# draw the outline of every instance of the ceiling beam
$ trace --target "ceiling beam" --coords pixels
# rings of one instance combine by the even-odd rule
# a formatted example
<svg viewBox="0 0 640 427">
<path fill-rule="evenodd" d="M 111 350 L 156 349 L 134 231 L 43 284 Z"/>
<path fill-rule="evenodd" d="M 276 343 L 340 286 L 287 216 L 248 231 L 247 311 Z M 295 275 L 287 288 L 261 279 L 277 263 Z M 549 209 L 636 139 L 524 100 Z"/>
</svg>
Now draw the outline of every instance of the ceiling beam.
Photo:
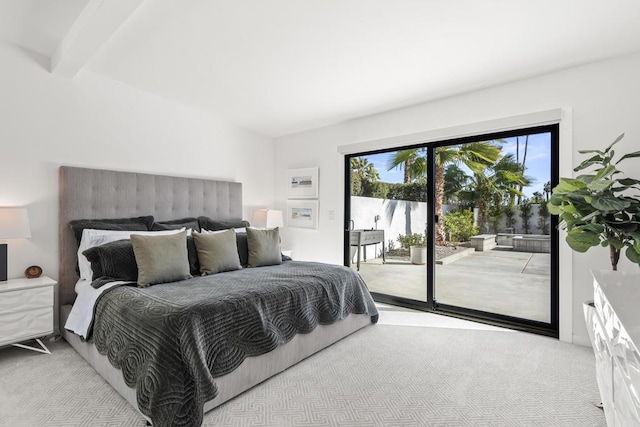
<svg viewBox="0 0 640 427">
<path fill-rule="evenodd" d="M 144 0 L 89 0 L 84 8 L 72 25 L 69 31 L 56 50 L 51 61 L 51 73 L 72 79 L 88 62 L 91 58 L 116 32 Z"/>
</svg>

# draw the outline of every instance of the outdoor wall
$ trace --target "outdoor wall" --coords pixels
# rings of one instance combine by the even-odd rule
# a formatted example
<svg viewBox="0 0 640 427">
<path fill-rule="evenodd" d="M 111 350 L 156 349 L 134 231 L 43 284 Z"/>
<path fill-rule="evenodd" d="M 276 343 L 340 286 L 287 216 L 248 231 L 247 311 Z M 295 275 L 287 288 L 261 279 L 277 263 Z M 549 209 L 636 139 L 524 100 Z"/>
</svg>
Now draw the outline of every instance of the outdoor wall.
<svg viewBox="0 0 640 427">
<path fill-rule="evenodd" d="M 550 230 L 550 221 L 547 219 L 547 233 L 543 233 L 543 230 L 539 226 L 538 222 L 539 216 L 538 212 L 539 206 L 538 204 L 532 204 L 531 209 L 531 217 L 529 220 L 530 229 L 528 234 L 549 234 Z M 520 216 L 520 206 L 514 206 L 514 221 L 513 223 L 514 233 L 524 233 L 524 222 Z M 508 228 L 506 218 L 504 214 L 502 214 L 498 227 L 498 232 L 502 232 Z M 482 229 L 480 233 L 486 233 Z M 486 231 L 488 233 L 493 233 L 493 231 Z"/>
<path fill-rule="evenodd" d="M 377 223 L 377 229 L 385 230 L 385 240 L 387 249 L 400 247 L 398 236 L 416 233 L 425 234 L 425 225 L 427 221 L 427 203 L 356 196 L 351 196 L 351 218 L 353 222 L 351 226 L 355 229 L 372 229 L 376 227 L 374 219 L 376 215 L 380 215 L 380 219 Z M 532 216 L 530 220 L 530 229 L 529 234 L 544 234 L 537 224 L 538 218 L 538 204 L 532 204 Z M 524 234 L 523 221 L 519 216 L 519 209 L 517 205 L 514 210 L 515 214 L 514 223 L 514 233 Z M 497 232 L 505 232 L 507 228 L 505 218 L 503 214 Z M 454 208 L 444 204 L 443 208 L 445 215 Z M 382 249 L 381 245 L 376 245 L 374 254 L 379 255 Z M 481 234 L 486 232 L 481 230 Z"/>
<path fill-rule="evenodd" d="M 380 219 L 377 224 L 377 229 L 383 229 L 385 233 L 385 242 L 387 250 L 394 247 L 399 249 L 400 245 L 397 239 L 399 235 L 406 235 L 415 233 L 424 234 L 425 230 L 427 208 L 427 204 L 422 202 L 382 199 L 366 197 L 353 196 L 351 199 L 351 217 L 353 221 L 354 229 L 370 229 L 375 227 L 374 217 L 380 214 Z M 375 254 L 379 255 L 382 249 L 382 245 L 375 245 Z"/>
<path fill-rule="evenodd" d="M 560 108 L 570 109 L 571 115 L 570 136 L 559 142 L 564 146 L 570 145 L 571 158 L 562 157 L 561 171 L 568 174 L 584 158 L 576 153 L 578 149 L 604 148 L 624 131 L 626 135 L 615 150 L 620 153 L 637 150 L 640 133 L 638 114 L 640 110 L 640 54 L 634 54 L 473 92 L 358 119 L 335 125 L 282 137 L 276 139 L 276 205 L 283 209 L 286 203 L 285 176 L 287 168 L 320 167 L 320 214 L 318 231 L 309 232 L 299 229 L 287 228 L 283 234 L 285 244 L 293 249 L 296 258 L 316 260 L 341 264 L 343 255 L 344 217 L 344 157 L 336 151 L 339 146 L 486 121 Z M 566 340 L 587 344 L 589 340 L 582 315 L 582 302 L 592 298 L 592 278 L 588 269 L 609 269 L 607 249 L 596 248 L 585 254 L 573 254 L 561 265 L 560 269 L 572 269 L 573 283 L 560 283 L 561 290 L 569 286 L 572 295 L 570 305 L 561 307 L 561 332 Z M 632 159 L 620 166 L 637 179 L 640 168 L 640 160 Z M 626 260 L 621 260 L 620 270 L 638 270 Z"/>
<path fill-rule="evenodd" d="M 2 121 L 0 128 L 0 172 L 0 206 L 27 206 L 33 238 L 26 240 L 10 240 L 9 245 L 9 278 L 20 277 L 28 265 L 40 265 L 46 275 L 57 278 L 58 260 L 58 167 L 64 165 L 238 181 L 244 184 L 245 217 L 250 219 L 253 208 L 272 206 L 274 190 L 274 150 L 272 140 L 229 124 L 210 114 L 157 97 L 85 70 L 72 80 L 52 75 L 48 70 L 48 59 L 25 51 L 13 45 L 0 43 L 0 114 Z"/>
</svg>

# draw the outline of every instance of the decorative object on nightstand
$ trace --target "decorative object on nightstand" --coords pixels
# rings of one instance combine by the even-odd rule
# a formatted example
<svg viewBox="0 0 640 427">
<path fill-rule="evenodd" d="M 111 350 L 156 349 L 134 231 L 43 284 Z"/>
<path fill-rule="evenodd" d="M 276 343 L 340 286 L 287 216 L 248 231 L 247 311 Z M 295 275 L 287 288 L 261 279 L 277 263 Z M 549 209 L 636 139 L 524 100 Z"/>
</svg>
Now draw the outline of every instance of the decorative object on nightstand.
<svg viewBox="0 0 640 427">
<path fill-rule="evenodd" d="M 0 284 L 0 346 L 10 345 L 43 353 L 50 354 L 50 352 L 40 339 L 53 333 L 54 323 L 54 287 L 57 282 L 47 276 L 31 279 L 22 278 L 18 279 L 12 279 Z M 42 348 L 33 347 L 19 343 L 34 339 Z"/>
<path fill-rule="evenodd" d="M 42 268 L 34 265 L 35 266 L 30 266 L 26 269 L 24 274 L 27 279 L 32 279 L 40 277 L 42 274 Z"/>
<path fill-rule="evenodd" d="M 284 226 L 283 216 L 282 211 L 278 210 L 266 209 L 256 209 L 253 213 L 251 224 L 253 227 L 260 228 L 268 228 L 266 229 Z"/>
<path fill-rule="evenodd" d="M 0 239 L 7 239 L 30 238 L 31 236 L 27 212 L 26 208 L 10 207 L 0 207 Z M 7 260 L 8 250 L 8 246 L 7 242 L 0 242 L 0 282 L 7 282 L 8 267 Z"/>
</svg>

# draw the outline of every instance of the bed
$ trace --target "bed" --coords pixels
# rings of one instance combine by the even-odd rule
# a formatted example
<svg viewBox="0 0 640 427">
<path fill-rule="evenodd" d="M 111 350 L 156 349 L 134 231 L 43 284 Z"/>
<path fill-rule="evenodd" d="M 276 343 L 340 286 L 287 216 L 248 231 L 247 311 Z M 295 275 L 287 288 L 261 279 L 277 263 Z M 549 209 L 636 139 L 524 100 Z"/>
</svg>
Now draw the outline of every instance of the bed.
<svg viewBox="0 0 640 427">
<path fill-rule="evenodd" d="M 309 281 L 312 276 L 333 277 L 335 281 L 349 283 L 360 280 L 358 275 L 345 267 L 290 261 L 274 266 L 245 269 L 142 289 L 129 286 L 116 286 L 104 292 L 96 306 L 93 330 L 97 337 L 84 340 L 64 328 L 76 297 L 75 286 L 78 280 L 76 268 L 78 243 L 68 223 L 74 220 L 96 218 L 122 218 L 151 215 L 158 221 L 203 216 L 224 220 L 242 218 L 242 183 L 68 167 L 61 167 L 59 176 L 60 192 L 59 227 L 59 323 L 62 336 L 149 422 L 155 425 L 199 425 L 204 413 L 311 355 L 377 320 L 377 313 L 365 285 L 344 284 L 345 289 L 356 289 L 357 298 L 342 294 L 335 296 L 345 308 L 338 310 L 317 310 L 323 303 L 316 303 L 315 309 L 307 310 L 305 321 L 281 314 L 306 311 L 277 305 L 288 299 L 298 301 L 300 297 L 289 297 L 297 288 L 288 280 Z M 270 291 L 273 309 L 265 305 L 264 298 L 250 309 L 261 314 L 250 319 L 237 317 L 225 322 L 235 325 L 249 322 L 260 324 L 271 309 L 287 320 L 281 329 L 278 343 L 266 342 L 261 335 L 253 341 L 261 342 L 259 352 L 245 345 L 238 357 L 238 345 L 231 351 L 227 351 L 215 370 L 210 363 L 210 375 L 200 374 L 182 390 L 175 381 L 167 387 L 177 392 L 153 396 L 147 389 L 156 389 L 157 377 L 138 375 L 139 389 L 133 388 L 131 366 L 143 371 L 152 357 L 139 350 L 134 361 L 120 360 L 120 369 L 114 366 L 105 332 L 114 329 L 129 330 L 136 315 L 108 317 L 104 312 L 114 311 L 119 301 L 134 298 L 158 299 L 168 301 L 181 299 L 183 289 L 190 289 L 205 301 L 249 300 L 248 295 L 260 291 L 253 275 L 259 272 L 265 281 L 279 282 L 279 290 Z M 210 323 L 222 323 L 219 316 L 215 320 L 206 319 L 210 312 L 223 313 L 223 308 L 200 304 L 198 316 L 189 311 L 189 318 L 199 321 L 198 332 Z M 197 355 L 211 352 L 215 335 L 210 335 L 189 353 Z M 217 294 L 222 287 L 211 283 L 238 283 L 243 295 Z M 330 288 L 324 285 L 301 298 L 326 293 L 340 293 L 340 284 Z M 173 351 L 178 358 L 186 351 L 176 343 L 176 348 L 162 348 L 161 351 Z M 160 346 L 173 340 L 161 336 L 155 345 Z M 154 337 L 155 333 L 127 334 L 123 335 Z M 173 393 L 189 403 L 179 403 Z M 139 324 L 146 319 L 137 313 Z M 127 343 L 143 348 L 142 343 Z M 188 408 L 180 413 L 181 404 Z M 151 312 L 165 308 L 152 307 Z M 180 414 L 168 417 L 167 412 Z M 165 400 L 171 403 L 163 408 Z"/>
</svg>

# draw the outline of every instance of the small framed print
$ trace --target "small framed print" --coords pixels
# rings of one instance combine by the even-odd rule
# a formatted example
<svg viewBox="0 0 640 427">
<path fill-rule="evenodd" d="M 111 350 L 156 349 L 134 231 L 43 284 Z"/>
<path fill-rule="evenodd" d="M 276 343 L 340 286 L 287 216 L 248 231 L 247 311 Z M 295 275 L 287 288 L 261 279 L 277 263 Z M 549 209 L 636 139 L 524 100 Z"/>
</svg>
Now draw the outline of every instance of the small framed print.
<svg viewBox="0 0 640 427">
<path fill-rule="evenodd" d="M 317 200 L 312 201 L 298 200 L 287 200 L 287 226 L 292 227 L 296 227 L 314 229 L 318 229 L 318 207 L 319 205 Z"/>
<path fill-rule="evenodd" d="M 287 194 L 288 198 L 318 198 L 318 189 L 319 185 L 318 178 L 319 175 L 317 167 L 315 168 L 291 169 L 287 171 Z"/>
</svg>

